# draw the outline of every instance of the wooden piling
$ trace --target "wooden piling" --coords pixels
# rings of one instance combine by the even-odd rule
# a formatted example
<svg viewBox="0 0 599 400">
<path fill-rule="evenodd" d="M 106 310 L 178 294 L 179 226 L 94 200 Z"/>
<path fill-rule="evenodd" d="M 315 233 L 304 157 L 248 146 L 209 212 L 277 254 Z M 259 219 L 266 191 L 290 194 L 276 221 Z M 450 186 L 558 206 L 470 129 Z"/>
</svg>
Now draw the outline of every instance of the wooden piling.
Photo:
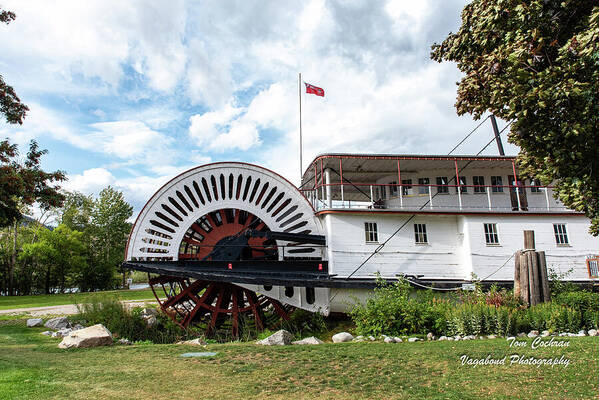
<svg viewBox="0 0 599 400">
<path fill-rule="evenodd" d="M 527 259 L 526 253 L 520 252 L 519 256 L 520 260 L 520 297 L 524 304 L 528 305 L 530 304 L 529 299 L 529 277 Z"/>
<path fill-rule="evenodd" d="M 533 306 L 541 303 L 539 271 L 538 265 L 537 254 L 535 251 L 527 251 L 528 268 L 529 272 L 530 298 L 530 304 Z"/>
<path fill-rule="evenodd" d="M 547 302 L 551 301 L 551 297 L 549 285 L 547 268 L 545 252 L 540 250 L 537 254 L 538 258 L 538 264 L 540 280 L 540 285 L 542 289 L 542 301 Z"/>
<path fill-rule="evenodd" d="M 516 299 L 520 298 L 521 294 L 520 277 L 520 259 L 521 251 L 517 251 L 514 256 L 515 265 L 514 274 L 514 296 Z"/>
<path fill-rule="evenodd" d="M 535 238 L 534 231 L 532 230 L 525 230 L 524 233 L 524 250 L 535 249 Z"/>
</svg>

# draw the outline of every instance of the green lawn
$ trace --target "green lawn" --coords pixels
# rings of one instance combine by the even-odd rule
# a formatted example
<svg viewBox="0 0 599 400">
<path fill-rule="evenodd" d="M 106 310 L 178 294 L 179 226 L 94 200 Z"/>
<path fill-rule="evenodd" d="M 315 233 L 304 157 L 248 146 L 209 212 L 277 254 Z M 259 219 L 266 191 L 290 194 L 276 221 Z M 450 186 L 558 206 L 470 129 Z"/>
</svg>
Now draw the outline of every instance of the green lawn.
<svg viewBox="0 0 599 400">
<path fill-rule="evenodd" d="M 68 350 L 57 349 L 58 340 L 39 335 L 40 328 L 29 329 L 6 321 L 0 323 L 0 399 L 94 398 L 113 399 L 235 398 L 314 399 L 420 399 L 427 398 L 450 399 L 585 399 L 598 398 L 599 383 L 597 379 L 599 338 L 570 338 L 570 347 L 531 350 L 530 345 L 525 349 L 510 349 L 505 339 L 477 341 L 404 343 L 398 344 L 368 343 L 327 344 L 315 346 L 262 347 L 251 343 L 227 344 L 210 344 L 207 349 L 176 345 L 140 345 Z M 465 354 L 476 358 L 508 356 L 515 353 L 542 358 L 564 356 L 572 361 L 566 369 L 560 366 L 480 366 L 475 368 L 461 365 L 460 356 Z M 188 351 L 215 351 L 219 354 L 213 358 L 184 359 L 179 355 Z"/>
<path fill-rule="evenodd" d="M 14 296 L 0 296 L 0 310 L 20 308 L 38 307 L 49 306 L 84 303 L 92 296 L 97 296 L 99 292 L 93 293 L 56 294 L 46 295 Z M 118 290 L 101 292 L 99 293 L 110 295 L 116 295 L 122 300 L 153 300 L 154 296 L 151 289 L 143 289 L 139 290 Z"/>
</svg>

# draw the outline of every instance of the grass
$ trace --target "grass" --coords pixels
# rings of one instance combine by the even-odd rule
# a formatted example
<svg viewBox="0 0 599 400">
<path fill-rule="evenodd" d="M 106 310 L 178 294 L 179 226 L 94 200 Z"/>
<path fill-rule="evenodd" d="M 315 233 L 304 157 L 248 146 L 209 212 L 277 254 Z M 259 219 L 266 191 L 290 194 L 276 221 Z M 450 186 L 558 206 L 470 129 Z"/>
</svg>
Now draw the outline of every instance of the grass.
<svg viewBox="0 0 599 400">
<path fill-rule="evenodd" d="M 122 300 L 154 300 L 154 296 L 151 289 L 143 289 L 139 290 L 118 290 L 101 292 L 61 294 L 40 295 L 18 296 L 0 296 L 0 310 L 4 310 L 22 308 L 38 307 L 85 303 L 89 300 L 91 296 L 95 296 L 99 293 L 110 295 L 115 294 Z"/>
<path fill-rule="evenodd" d="M 585 399 L 598 398 L 599 382 L 592 372 L 599 368 L 597 348 L 599 337 L 570 338 L 570 347 L 531 350 L 530 345 L 523 349 L 509 348 L 505 339 L 476 341 L 403 343 L 399 344 L 371 343 L 328 344 L 313 346 L 262 347 L 251 343 L 209 344 L 206 349 L 177 345 L 141 345 L 65 350 L 56 348 L 59 340 L 40 335 L 41 329 L 24 327 L 23 323 L 0 321 L 0 399 L 59 399 L 92 398 L 119 399 L 149 398 L 158 399 L 186 398 L 363 399 L 367 398 L 388 399 L 426 398 L 441 399 Z M 461 366 L 460 356 L 464 354 L 476 358 L 508 356 L 515 353 L 542 358 L 563 356 L 572 360 L 568 368 L 543 366 Z M 179 355 L 189 351 L 215 351 L 219 354 L 213 358 L 184 359 Z"/>
</svg>

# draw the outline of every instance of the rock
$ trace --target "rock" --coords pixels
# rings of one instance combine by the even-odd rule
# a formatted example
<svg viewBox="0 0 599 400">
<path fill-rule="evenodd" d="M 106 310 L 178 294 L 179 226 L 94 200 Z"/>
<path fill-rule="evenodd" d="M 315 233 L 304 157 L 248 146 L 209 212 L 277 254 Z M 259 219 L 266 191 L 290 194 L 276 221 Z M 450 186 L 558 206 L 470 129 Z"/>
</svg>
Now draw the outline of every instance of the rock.
<svg viewBox="0 0 599 400">
<path fill-rule="evenodd" d="M 461 336 L 460 335 L 456 335 L 454 338 L 454 340 L 458 341 L 461 340 Z"/>
<path fill-rule="evenodd" d="M 454 337 L 450 337 L 452 336 L 446 338 L 448 339 L 446 340 L 450 341 L 454 341 L 455 340 Z"/>
<path fill-rule="evenodd" d="M 488 334 L 487 339 L 495 339 L 498 337 L 495 335 L 489 335 Z"/>
<path fill-rule="evenodd" d="M 185 341 L 180 341 L 175 344 L 185 345 L 207 346 L 205 345 L 207 345 L 207 341 L 206 343 L 202 338 L 198 338 L 194 339 Z"/>
<path fill-rule="evenodd" d="M 48 320 L 44 325 L 44 326 L 50 329 L 55 330 L 59 330 L 65 328 L 70 328 L 71 326 L 70 322 L 69 322 L 67 317 L 59 317 Z"/>
<path fill-rule="evenodd" d="M 568 335 L 568 333 L 564 332 L 561 333 L 560 332 L 558 336 L 563 337 L 569 336 Z"/>
<path fill-rule="evenodd" d="M 72 329 L 73 330 L 78 330 L 83 329 L 86 327 L 80 324 L 77 324 L 73 326 Z"/>
<path fill-rule="evenodd" d="M 567 336 L 570 337 L 574 337 L 578 336 L 577 334 L 573 333 L 568 333 Z"/>
<path fill-rule="evenodd" d="M 147 321 L 146 322 L 148 327 L 153 327 L 156 325 L 157 321 L 157 320 L 156 316 L 152 315 L 149 315 L 143 318 Z"/>
<path fill-rule="evenodd" d="M 396 344 L 397 343 L 401 343 L 402 341 L 403 340 L 399 337 L 393 337 L 393 338 Z"/>
<path fill-rule="evenodd" d="M 382 340 L 386 343 L 395 343 L 395 340 L 393 338 L 389 337 L 386 337 Z"/>
<path fill-rule="evenodd" d="M 50 336 L 52 336 L 53 332 L 51 331 L 45 331 L 40 333 L 43 335 Z"/>
<path fill-rule="evenodd" d="M 439 337 L 438 341 L 446 341 L 449 339 L 445 336 L 440 336 L 442 337 Z"/>
<path fill-rule="evenodd" d="M 537 330 L 531 330 L 528 334 L 527 336 L 530 338 L 534 338 L 538 336 L 539 336 L 539 331 Z"/>
<path fill-rule="evenodd" d="M 410 339 L 409 337 L 408 342 L 415 342 L 420 340 L 419 338 L 413 337 L 411 338 Z"/>
<path fill-rule="evenodd" d="M 599 335 L 599 331 L 595 329 L 591 329 L 588 331 L 588 335 L 591 336 L 597 336 Z"/>
<path fill-rule="evenodd" d="M 313 336 L 311 337 L 306 338 L 296 341 L 292 342 L 292 344 L 297 345 L 312 345 L 323 344 L 324 342 L 317 338 Z"/>
<path fill-rule="evenodd" d="M 354 338 L 356 339 L 353 340 L 364 340 L 365 338 L 364 336 L 360 335 Z"/>
<path fill-rule="evenodd" d="M 524 337 L 528 336 L 526 334 L 521 332 L 522 333 L 518 333 L 517 336 L 518 337 Z"/>
<path fill-rule="evenodd" d="M 71 332 L 68 336 L 64 337 L 62 341 L 57 347 L 64 349 L 71 348 L 83 348 L 110 345 L 113 343 L 112 335 L 108 329 L 101 324 L 97 324 L 89 327 Z"/>
<path fill-rule="evenodd" d="M 427 335 L 427 340 L 435 340 L 435 335 L 434 337 L 433 333 L 429 332 Z"/>
<path fill-rule="evenodd" d="M 332 339 L 333 343 L 337 343 L 348 342 L 353 340 L 353 337 L 350 333 L 346 332 L 341 332 L 332 336 Z M 371 335 L 368 339 L 373 340 L 375 339 L 370 339 Z"/>
<path fill-rule="evenodd" d="M 476 336 L 474 335 L 470 335 L 466 336 L 462 339 L 465 340 L 475 340 L 476 338 Z"/>
<path fill-rule="evenodd" d="M 42 326 L 43 324 L 43 319 L 39 318 L 34 318 L 32 319 L 28 319 L 27 322 L 27 327 L 33 327 Z"/>
<path fill-rule="evenodd" d="M 143 308 L 141 312 L 142 317 L 151 316 L 155 316 L 158 314 L 158 310 L 155 308 Z"/>
<path fill-rule="evenodd" d="M 586 331 L 584 330 L 580 330 L 582 331 L 579 331 L 577 335 L 575 335 L 581 337 L 586 336 Z"/>
<path fill-rule="evenodd" d="M 257 344 L 270 346 L 275 345 L 290 345 L 293 339 L 293 335 L 289 332 L 285 330 L 279 330 L 270 336 L 264 339 L 257 342 Z"/>
<path fill-rule="evenodd" d="M 371 341 L 375 341 L 376 340 L 374 336 L 370 335 L 369 337 L 368 335 L 368 339 Z"/>
<path fill-rule="evenodd" d="M 69 335 L 72 331 L 72 329 L 70 328 L 64 328 L 52 333 L 51 337 L 64 337 Z"/>
<path fill-rule="evenodd" d="M 541 336 L 543 337 L 547 337 L 550 336 L 550 332 L 547 330 L 545 330 L 541 332 Z"/>
<path fill-rule="evenodd" d="M 119 339 L 117 343 L 123 345 L 132 345 L 132 342 L 129 340 L 125 338 L 120 338 L 122 339 Z"/>
</svg>

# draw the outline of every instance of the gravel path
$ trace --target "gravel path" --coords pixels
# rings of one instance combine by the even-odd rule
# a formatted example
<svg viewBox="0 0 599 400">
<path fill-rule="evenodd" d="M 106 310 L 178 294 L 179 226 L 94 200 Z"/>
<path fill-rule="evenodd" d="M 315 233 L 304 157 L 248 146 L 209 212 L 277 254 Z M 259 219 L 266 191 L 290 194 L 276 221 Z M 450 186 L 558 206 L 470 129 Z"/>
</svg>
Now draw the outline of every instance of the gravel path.
<svg viewBox="0 0 599 400">
<path fill-rule="evenodd" d="M 62 305 L 41 307 L 19 308 L 14 309 L 0 310 L 0 315 L 13 314 L 19 314 L 26 313 L 32 316 L 59 315 L 70 315 L 78 313 L 77 307 L 73 304 L 68 305 Z M 143 300 L 126 300 L 122 302 L 130 308 L 143 305 L 144 304 L 157 304 L 157 301 Z"/>
</svg>

